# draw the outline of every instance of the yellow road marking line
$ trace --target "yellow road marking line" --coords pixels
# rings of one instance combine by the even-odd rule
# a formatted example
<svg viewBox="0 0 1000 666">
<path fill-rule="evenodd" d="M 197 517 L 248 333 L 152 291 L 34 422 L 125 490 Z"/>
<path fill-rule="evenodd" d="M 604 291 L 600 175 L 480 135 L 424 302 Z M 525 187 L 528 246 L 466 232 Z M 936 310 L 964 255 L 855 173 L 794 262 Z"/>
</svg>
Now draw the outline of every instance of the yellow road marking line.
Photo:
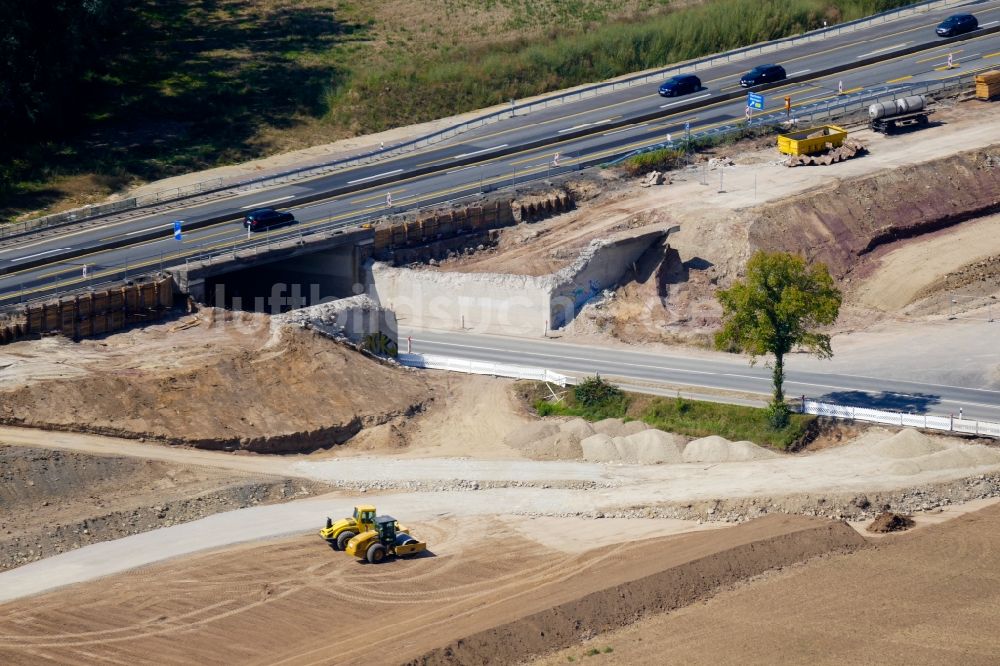
<svg viewBox="0 0 1000 666">
<path fill-rule="evenodd" d="M 904 81 L 913 78 L 913 75 L 907 75 L 905 76 L 904 76 L 892 79 L 886 81 L 886 83 L 895 83 Z"/>
</svg>

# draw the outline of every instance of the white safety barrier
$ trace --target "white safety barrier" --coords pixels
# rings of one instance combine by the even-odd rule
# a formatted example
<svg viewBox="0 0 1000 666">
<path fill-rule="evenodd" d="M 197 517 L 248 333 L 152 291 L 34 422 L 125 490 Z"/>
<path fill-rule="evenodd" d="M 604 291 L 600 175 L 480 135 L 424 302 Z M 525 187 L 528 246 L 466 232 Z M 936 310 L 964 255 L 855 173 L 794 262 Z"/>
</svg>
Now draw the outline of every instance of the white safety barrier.
<svg viewBox="0 0 1000 666">
<path fill-rule="evenodd" d="M 551 382 L 565 387 L 569 381 L 567 377 L 542 368 L 523 366 L 434 355 L 407 353 L 399 353 L 396 360 L 404 366 L 420 368 L 444 370 L 469 374 L 476 374 Z"/>
<path fill-rule="evenodd" d="M 914 427 L 1000 438 L 1000 423 L 964 419 L 951 416 L 937 416 L 897 412 L 861 407 L 840 405 L 804 399 L 802 407 L 804 413 L 822 416 L 879 423 L 904 427 Z"/>
</svg>

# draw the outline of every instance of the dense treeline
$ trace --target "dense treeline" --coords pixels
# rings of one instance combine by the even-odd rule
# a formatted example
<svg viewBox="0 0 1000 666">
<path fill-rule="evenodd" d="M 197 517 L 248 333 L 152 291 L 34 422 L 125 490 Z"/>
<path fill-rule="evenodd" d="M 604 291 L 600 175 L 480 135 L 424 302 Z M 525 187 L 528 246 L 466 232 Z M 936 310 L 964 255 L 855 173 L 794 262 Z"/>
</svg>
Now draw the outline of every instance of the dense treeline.
<svg viewBox="0 0 1000 666">
<path fill-rule="evenodd" d="M 86 84 L 109 51 L 109 42 L 120 29 L 119 25 L 125 4 L 124 0 L 0 0 L 0 140 L 6 146 L 42 133 L 51 134 L 54 127 L 78 121 L 86 94 Z"/>
</svg>

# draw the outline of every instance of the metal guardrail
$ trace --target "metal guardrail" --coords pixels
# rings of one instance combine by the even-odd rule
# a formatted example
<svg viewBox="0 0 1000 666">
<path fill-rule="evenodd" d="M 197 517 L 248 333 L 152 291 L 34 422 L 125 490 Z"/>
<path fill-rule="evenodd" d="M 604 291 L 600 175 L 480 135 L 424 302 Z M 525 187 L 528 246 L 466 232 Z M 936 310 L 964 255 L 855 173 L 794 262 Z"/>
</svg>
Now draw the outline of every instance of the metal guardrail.
<svg viewBox="0 0 1000 666">
<path fill-rule="evenodd" d="M 916 93 L 929 94 L 957 89 L 970 84 L 975 75 L 969 74 L 942 80 L 888 86 L 875 93 L 870 91 L 845 95 L 839 99 L 826 101 L 800 107 L 796 117 L 800 122 L 807 118 L 811 122 L 835 118 L 866 110 L 870 104 Z M 222 259 L 232 260 L 249 252 L 267 251 L 274 245 L 294 240 L 305 245 L 308 237 L 342 230 L 392 214 L 392 208 L 318 226 L 306 230 L 294 229 L 278 232 L 273 236 L 267 231 L 264 239 L 247 241 L 244 237 L 234 238 L 232 246 L 209 252 L 198 252 L 185 258 L 185 262 L 212 262 Z M 676 147 L 679 142 L 668 144 L 660 142 L 627 153 L 611 161 L 606 158 L 589 159 L 559 167 L 548 167 L 545 171 L 512 173 L 510 180 L 510 187 L 542 180 L 546 180 L 598 165 L 608 165 L 619 163 L 631 156 L 664 147 Z M 496 178 L 478 191 L 406 211 L 418 215 L 421 211 L 438 209 L 442 206 L 477 197 L 484 193 L 508 186 L 505 175 L 503 182 L 498 183 Z M 703 138 L 719 138 L 744 131 L 747 124 L 735 121 L 731 124 L 691 134 L 692 144 Z M 0 306 L 2 312 L 31 303 L 54 300 L 66 294 L 79 292 L 78 288 L 67 291 Z M 780 126 L 786 119 L 784 110 L 757 116 L 757 126 Z M 149 277 L 164 269 L 162 257 L 159 271 L 135 272 L 133 279 Z M 122 264 L 101 267 L 112 270 Z M 83 288 L 89 289 L 97 286 L 87 283 Z M 120 281 L 114 278 L 108 284 Z"/>
<path fill-rule="evenodd" d="M 6 225 L 0 225 L 0 240 L 33 232 L 43 228 L 55 227 L 116 213 L 218 191 L 247 192 L 324 175 L 336 171 L 364 165 L 405 154 L 447 140 L 465 132 L 515 116 L 640 85 L 675 74 L 701 71 L 719 64 L 737 61 L 804 43 L 818 41 L 911 15 L 946 7 L 968 4 L 970 0 L 927 0 L 916 4 L 795 36 L 751 46 L 628 77 L 600 83 L 561 93 L 523 104 L 500 110 L 391 147 L 311 167 L 303 167 L 272 175 L 228 184 L 221 178 L 211 179 L 183 187 L 172 188 L 149 194 Z"/>
<path fill-rule="evenodd" d="M 809 399 L 802 399 L 801 413 L 810 414 L 842 419 L 870 422 L 903 427 L 923 428 L 965 434 L 1000 438 L 1000 423 L 972 420 L 953 416 L 938 416 L 900 412 L 863 407 L 827 403 Z"/>
<path fill-rule="evenodd" d="M 474 374 L 549 382 L 562 386 L 566 386 L 568 382 L 568 377 L 543 368 L 474 360 L 446 356 L 408 353 L 399 353 L 396 358 L 401 365 L 417 368 L 442 370 L 467 374 Z"/>
</svg>

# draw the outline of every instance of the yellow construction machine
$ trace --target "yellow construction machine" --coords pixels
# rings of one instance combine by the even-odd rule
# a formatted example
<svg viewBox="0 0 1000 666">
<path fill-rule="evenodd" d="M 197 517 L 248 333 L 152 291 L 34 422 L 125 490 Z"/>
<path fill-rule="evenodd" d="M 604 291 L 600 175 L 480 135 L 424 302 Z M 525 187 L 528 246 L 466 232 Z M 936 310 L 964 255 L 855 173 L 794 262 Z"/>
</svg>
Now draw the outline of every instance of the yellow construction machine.
<svg viewBox="0 0 1000 666">
<path fill-rule="evenodd" d="M 364 533 L 374 529 L 374 521 L 376 517 L 376 508 L 371 505 L 356 505 L 352 516 L 334 522 L 328 516 L 325 528 L 320 530 L 319 534 L 324 539 L 336 550 L 344 550 L 348 542 L 359 533 Z"/>
<path fill-rule="evenodd" d="M 365 559 L 372 564 L 380 563 L 388 556 L 407 557 L 427 550 L 427 544 L 416 539 L 405 532 L 394 518 L 390 516 L 379 516 L 374 519 L 374 528 L 351 538 L 344 549 L 347 554 L 361 559 Z"/>
</svg>

